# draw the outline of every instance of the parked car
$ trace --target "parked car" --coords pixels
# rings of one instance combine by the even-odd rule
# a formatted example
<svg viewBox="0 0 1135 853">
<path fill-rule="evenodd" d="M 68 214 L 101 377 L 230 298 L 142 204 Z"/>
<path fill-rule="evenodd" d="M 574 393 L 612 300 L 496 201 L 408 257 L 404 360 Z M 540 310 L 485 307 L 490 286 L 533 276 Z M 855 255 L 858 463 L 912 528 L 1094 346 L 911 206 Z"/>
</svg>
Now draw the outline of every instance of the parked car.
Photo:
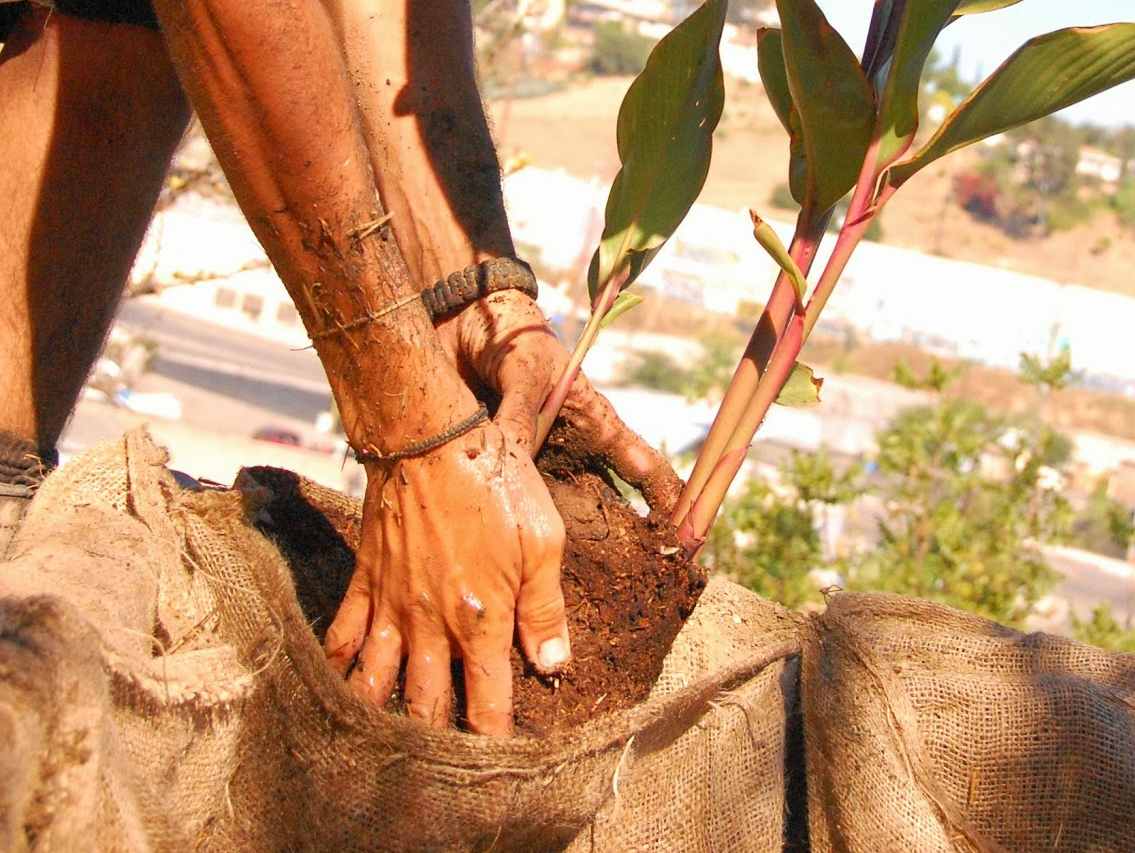
<svg viewBox="0 0 1135 853">
<path fill-rule="evenodd" d="M 301 438 L 297 433 L 283 428 L 273 427 L 262 427 L 253 433 L 253 439 L 271 443 L 296 447 L 303 447 L 303 442 Z"/>
</svg>

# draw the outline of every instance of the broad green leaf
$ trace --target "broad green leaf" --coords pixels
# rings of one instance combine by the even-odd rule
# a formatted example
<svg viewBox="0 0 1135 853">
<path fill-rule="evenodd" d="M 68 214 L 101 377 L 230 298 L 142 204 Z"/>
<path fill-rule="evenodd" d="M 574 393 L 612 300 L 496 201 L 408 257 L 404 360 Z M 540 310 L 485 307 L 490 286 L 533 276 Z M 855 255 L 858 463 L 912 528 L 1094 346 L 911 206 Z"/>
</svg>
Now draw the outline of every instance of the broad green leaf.
<svg viewBox="0 0 1135 853">
<path fill-rule="evenodd" d="M 1021 2 L 1021 0 L 961 0 L 957 8 L 954 13 L 955 17 L 971 14 L 978 14 L 997 10 L 1011 6 Z"/>
<path fill-rule="evenodd" d="M 828 22 L 814 0 L 776 0 L 781 23 L 784 63 L 792 103 L 799 116 L 802 139 L 807 161 L 804 209 L 819 213 L 827 211 L 854 186 L 870 143 L 875 118 L 873 93 L 856 56 L 840 35 Z"/>
<path fill-rule="evenodd" d="M 807 288 L 807 282 L 804 275 L 773 228 L 754 211 L 750 210 L 750 215 L 753 221 L 754 237 L 758 243 L 772 258 L 789 277 L 793 283 L 797 294 L 797 306 L 801 305 L 806 294 Z"/>
<path fill-rule="evenodd" d="M 820 394 L 824 380 L 815 376 L 814 370 L 803 363 L 797 362 L 783 387 L 776 401 L 777 404 L 789 407 L 803 407 L 815 405 L 820 402 Z"/>
<path fill-rule="evenodd" d="M 789 185 L 792 196 L 801 206 L 805 202 L 807 187 L 807 162 L 799 116 L 793 104 L 784 63 L 782 35 L 779 29 L 761 27 L 757 33 L 758 69 L 769 101 L 789 136 L 790 143 L 789 166 Z"/>
<path fill-rule="evenodd" d="M 918 102 L 922 73 L 937 36 L 950 19 L 960 0 L 910 0 L 904 4 L 898 20 L 893 53 L 879 101 L 879 117 L 876 132 L 879 146 L 876 163 L 881 167 L 888 165 L 905 151 L 917 131 L 919 116 Z"/>
<path fill-rule="evenodd" d="M 636 307 L 644 301 L 643 297 L 627 292 L 623 292 L 618 295 L 613 304 L 600 323 L 599 329 L 606 328 L 622 315 Z"/>
<path fill-rule="evenodd" d="M 1119 23 L 1096 27 L 1064 29 L 1032 39 L 1019 49 L 951 114 L 928 143 L 915 156 L 891 169 L 889 182 L 898 187 L 926 165 L 949 153 L 985 138 L 1050 114 L 1135 77 L 1135 23 Z"/>
<path fill-rule="evenodd" d="M 622 166 L 614 182 L 607 202 L 605 227 L 589 282 L 592 299 L 614 275 L 628 273 L 621 286 L 628 287 L 676 229 L 700 192 L 708 172 L 712 148 L 712 134 L 720 118 L 725 99 L 719 46 L 727 5 L 726 0 L 708 0 L 655 45 L 641 74 L 633 81 L 621 105 L 617 125 L 617 145 Z"/>
</svg>

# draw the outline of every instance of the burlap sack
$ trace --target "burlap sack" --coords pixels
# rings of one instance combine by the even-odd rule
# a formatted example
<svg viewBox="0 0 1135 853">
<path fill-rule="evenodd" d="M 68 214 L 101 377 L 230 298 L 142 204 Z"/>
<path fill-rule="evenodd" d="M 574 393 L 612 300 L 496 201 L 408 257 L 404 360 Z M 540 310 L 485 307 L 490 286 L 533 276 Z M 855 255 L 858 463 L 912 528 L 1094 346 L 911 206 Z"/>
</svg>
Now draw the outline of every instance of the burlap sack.
<svg viewBox="0 0 1135 853">
<path fill-rule="evenodd" d="M 806 630 L 802 676 L 811 850 L 880 853 L 897 851 L 1135 851 L 1135 656 L 1109 653 L 1049 635 L 1021 633 L 970 615 L 924 601 L 884 595 L 838 594 Z"/>
<path fill-rule="evenodd" d="M 359 704 L 330 672 L 299 606 L 293 578 L 278 549 L 249 522 L 260 509 L 256 492 L 191 493 L 180 490 L 163 467 L 164 457 L 144 433 L 134 433 L 71 462 L 40 489 L 15 545 L 15 557 L 0 572 L 0 774 L 0 842 L 5 849 L 250 850 L 613 850 L 779 851 L 783 836 L 786 709 L 794 705 L 797 625 L 784 611 L 726 582 L 712 582 L 676 643 L 651 699 L 629 712 L 599 717 L 577 730 L 540 741 L 518 738 L 500 741 L 452 732 L 437 732 Z"/>
</svg>

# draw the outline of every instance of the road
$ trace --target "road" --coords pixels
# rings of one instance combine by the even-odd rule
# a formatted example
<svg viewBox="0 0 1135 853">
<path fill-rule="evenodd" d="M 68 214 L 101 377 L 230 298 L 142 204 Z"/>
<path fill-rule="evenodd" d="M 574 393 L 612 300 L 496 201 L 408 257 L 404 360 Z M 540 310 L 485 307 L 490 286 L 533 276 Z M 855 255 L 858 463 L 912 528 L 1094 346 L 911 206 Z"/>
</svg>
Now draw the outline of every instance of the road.
<svg viewBox="0 0 1135 853">
<path fill-rule="evenodd" d="M 1050 617 L 1037 620 L 1037 627 L 1049 628 L 1068 621 L 1067 606 L 1082 620 L 1089 618 L 1094 607 L 1102 603 L 1110 604 L 1114 616 L 1121 625 L 1128 624 L 1135 628 L 1135 566 L 1128 562 L 1104 557 L 1075 549 L 1055 546 L 1045 546 L 1041 550 L 1050 565 L 1063 576 L 1054 593 L 1062 602 L 1058 603 Z"/>
<path fill-rule="evenodd" d="M 158 352 L 150 372 L 182 384 L 194 386 L 296 420 L 312 423 L 317 415 L 329 408 L 330 393 L 325 373 L 313 349 L 291 350 L 284 345 L 209 323 L 155 304 L 134 299 L 123 303 L 118 320 L 131 330 L 142 334 L 158 343 Z"/>
</svg>

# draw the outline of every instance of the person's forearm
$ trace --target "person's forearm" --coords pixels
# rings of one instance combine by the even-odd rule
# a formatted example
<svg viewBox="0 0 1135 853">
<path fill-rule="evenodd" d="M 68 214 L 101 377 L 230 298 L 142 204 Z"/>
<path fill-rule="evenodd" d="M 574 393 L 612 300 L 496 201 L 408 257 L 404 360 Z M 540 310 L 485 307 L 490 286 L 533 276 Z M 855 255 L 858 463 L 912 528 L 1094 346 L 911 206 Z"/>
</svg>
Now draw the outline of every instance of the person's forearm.
<svg viewBox="0 0 1135 853">
<path fill-rule="evenodd" d="M 475 81 L 472 24 L 468 0 L 323 0 L 339 31 L 361 113 L 364 134 L 384 204 L 393 215 L 394 230 L 412 276 L 424 286 L 470 264 L 491 257 L 512 255 L 513 248 L 501 192 L 500 169 Z"/>
<path fill-rule="evenodd" d="M 327 371 L 353 445 L 386 452 L 442 430 L 474 409 L 473 398 L 447 361 L 422 304 L 414 300 L 377 319 L 338 333 L 331 331 L 417 293 L 394 241 L 376 223 L 382 213 L 348 75 L 330 18 L 320 5 L 300 0 L 158 0 L 155 4 L 181 77 L 244 212 L 297 305 Z"/>
</svg>

